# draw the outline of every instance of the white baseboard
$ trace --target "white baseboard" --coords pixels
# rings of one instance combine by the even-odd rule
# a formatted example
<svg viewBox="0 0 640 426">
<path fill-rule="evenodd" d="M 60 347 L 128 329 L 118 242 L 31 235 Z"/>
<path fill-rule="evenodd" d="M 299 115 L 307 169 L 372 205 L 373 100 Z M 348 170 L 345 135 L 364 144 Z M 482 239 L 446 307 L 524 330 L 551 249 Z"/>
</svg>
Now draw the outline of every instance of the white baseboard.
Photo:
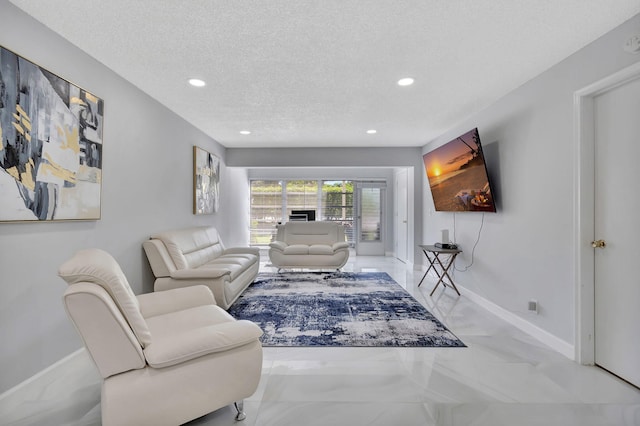
<svg viewBox="0 0 640 426">
<path fill-rule="evenodd" d="M 486 309 L 495 315 L 554 349 L 571 360 L 575 360 L 575 349 L 573 345 L 544 330 L 512 312 L 507 310 L 485 298 L 462 286 L 457 285 L 461 293 L 470 300 Z"/>
<path fill-rule="evenodd" d="M 413 263 L 409 260 L 403 260 L 398 257 L 397 256 L 396 252 L 385 252 L 385 257 L 392 257 L 401 262 L 412 268 L 413 268 Z"/>
<path fill-rule="evenodd" d="M 15 386 L 0 394 L 0 401 L 10 396 L 16 392 L 24 388 L 37 381 L 44 376 L 55 371 L 55 370 L 59 368 L 66 363 L 71 362 L 75 358 L 85 352 L 85 348 L 83 347 L 63 358 L 51 365 L 40 371 L 34 375 Z"/>
</svg>

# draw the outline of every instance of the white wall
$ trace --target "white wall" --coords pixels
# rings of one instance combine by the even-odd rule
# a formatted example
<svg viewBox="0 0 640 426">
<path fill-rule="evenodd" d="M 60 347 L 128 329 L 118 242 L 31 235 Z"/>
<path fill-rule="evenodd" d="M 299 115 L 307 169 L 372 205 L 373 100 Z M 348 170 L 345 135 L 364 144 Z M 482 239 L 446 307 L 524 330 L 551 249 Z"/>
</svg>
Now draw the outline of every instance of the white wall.
<svg viewBox="0 0 640 426">
<path fill-rule="evenodd" d="M 250 189 L 249 184 L 248 171 L 242 168 L 226 167 L 226 173 L 223 184 L 221 187 L 221 206 L 224 206 L 223 220 L 218 221 L 216 226 L 221 234 L 224 243 L 226 247 L 239 246 L 245 246 L 249 243 L 250 217 Z"/>
<path fill-rule="evenodd" d="M 482 112 L 471 117 L 423 148 L 425 153 L 474 127 L 478 127 L 498 205 L 498 214 L 486 213 L 481 238 L 476 250 L 473 265 L 466 273 L 456 272 L 455 280 L 470 290 L 569 344 L 574 345 L 575 318 L 574 257 L 574 200 L 576 185 L 574 181 L 573 111 L 573 95 L 575 91 L 640 60 L 640 56 L 623 52 L 623 44 L 632 35 L 640 32 L 640 14 L 511 93 Z M 464 252 L 457 263 L 460 267 L 470 264 L 472 247 L 481 224 L 481 213 L 459 213 L 455 216 L 457 240 Z M 425 224 L 423 236 L 425 241 L 438 241 L 441 229 L 453 229 L 453 214 L 435 212 L 427 181 L 423 174 Z M 539 316 L 527 312 L 528 299 L 537 299 L 540 309 Z"/>
<path fill-rule="evenodd" d="M 0 223 L 0 366 L 0 394 L 81 347 L 81 342 L 63 310 L 61 297 L 66 285 L 57 275 L 58 266 L 76 251 L 83 248 L 98 247 L 109 251 L 121 265 L 136 293 L 151 292 L 153 280 L 141 243 L 153 232 L 184 226 L 212 224 L 218 226 L 227 245 L 248 243 L 248 189 L 246 171 L 229 169 L 223 164 L 221 168 L 221 209 L 215 215 L 197 216 L 192 215 L 192 146 L 197 145 L 219 156 L 224 160 L 225 152 L 223 147 L 94 60 L 5 1 L 0 1 L 0 44 L 5 47 L 103 98 L 105 109 L 102 217 L 100 221 L 40 223 Z M 247 212 L 246 217 L 237 212 Z"/>
</svg>

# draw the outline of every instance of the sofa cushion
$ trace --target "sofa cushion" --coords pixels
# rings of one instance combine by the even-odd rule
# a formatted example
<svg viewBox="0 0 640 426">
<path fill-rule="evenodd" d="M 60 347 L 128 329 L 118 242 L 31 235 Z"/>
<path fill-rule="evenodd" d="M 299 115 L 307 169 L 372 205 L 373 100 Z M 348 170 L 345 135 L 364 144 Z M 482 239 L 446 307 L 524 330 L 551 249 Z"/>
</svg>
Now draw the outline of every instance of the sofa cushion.
<svg viewBox="0 0 640 426">
<path fill-rule="evenodd" d="M 326 245 L 311 245 L 310 247 L 309 245 L 308 253 L 311 255 L 333 255 L 334 253 L 332 246 Z"/>
<path fill-rule="evenodd" d="M 257 260 L 257 256 L 250 254 L 244 254 L 246 255 L 238 254 L 230 254 L 228 255 L 223 255 L 218 257 L 213 261 L 218 261 L 224 263 L 238 264 L 247 267 L 253 263 Z"/>
<path fill-rule="evenodd" d="M 286 223 L 286 230 L 284 234 L 284 241 L 289 245 L 304 244 L 308 245 L 321 244 L 331 245 L 338 240 L 338 225 L 331 222 L 290 222 Z"/>
<path fill-rule="evenodd" d="M 297 244 L 293 245 L 290 245 L 286 247 L 283 251 L 284 254 L 289 255 L 293 255 L 302 254 L 304 255 L 309 254 L 309 246 L 305 244 Z"/>
<path fill-rule="evenodd" d="M 233 280 L 243 272 L 246 268 L 239 264 L 226 262 L 221 260 L 216 259 L 201 266 L 194 271 L 205 271 L 208 269 L 224 270 L 229 271 L 229 280 Z"/>
<path fill-rule="evenodd" d="M 213 305 L 205 305 L 152 317 L 148 320 L 150 328 L 155 335 L 154 343 L 145 348 L 144 353 L 149 365 L 155 368 L 162 368 L 174 365 L 212 353 L 223 351 L 255 341 L 263 334 L 256 324 L 243 320 L 237 321 L 221 308 Z"/>
<path fill-rule="evenodd" d="M 233 317 L 221 308 L 215 305 L 202 305 L 147 318 L 149 329 L 159 338 L 170 337 L 184 332 L 191 329 L 200 328 L 225 322 L 232 322 L 236 320 Z"/>
<path fill-rule="evenodd" d="M 179 230 L 169 231 L 152 235 L 151 238 L 156 238 L 163 242 L 177 269 L 181 269 L 196 268 L 221 255 L 224 249 L 216 229 L 212 227 L 194 227 Z"/>
</svg>

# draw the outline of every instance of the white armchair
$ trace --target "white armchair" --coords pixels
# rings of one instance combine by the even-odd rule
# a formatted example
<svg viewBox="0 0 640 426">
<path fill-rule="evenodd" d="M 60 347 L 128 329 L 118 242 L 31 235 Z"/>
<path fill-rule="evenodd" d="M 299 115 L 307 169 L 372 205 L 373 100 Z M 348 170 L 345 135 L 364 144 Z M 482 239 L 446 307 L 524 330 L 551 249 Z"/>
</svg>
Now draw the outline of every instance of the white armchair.
<svg viewBox="0 0 640 426">
<path fill-rule="evenodd" d="M 194 419 L 232 403 L 236 404 L 237 420 L 243 420 L 242 400 L 255 392 L 261 375 L 262 349 L 259 339 L 263 331 L 253 322 L 236 320 L 216 304 L 211 290 L 205 286 L 194 286 L 135 296 L 117 262 L 107 253 L 96 248 L 78 252 L 60 267 L 59 274 L 69 285 L 63 297 L 66 310 L 103 378 L 101 407 L 103 425 L 178 425 Z"/>
</svg>

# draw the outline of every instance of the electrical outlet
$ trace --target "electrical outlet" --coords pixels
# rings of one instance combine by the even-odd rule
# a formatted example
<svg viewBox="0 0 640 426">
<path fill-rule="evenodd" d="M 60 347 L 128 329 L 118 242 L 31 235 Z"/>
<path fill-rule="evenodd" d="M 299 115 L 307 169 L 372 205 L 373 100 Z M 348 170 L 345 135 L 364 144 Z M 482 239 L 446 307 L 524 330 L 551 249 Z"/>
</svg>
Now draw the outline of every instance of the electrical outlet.
<svg viewBox="0 0 640 426">
<path fill-rule="evenodd" d="M 624 50 L 629 53 L 633 53 L 634 54 L 640 52 L 640 34 L 636 34 L 628 39 L 625 43 L 624 46 Z"/>
<path fill-rule="evenodd" d="M 530 300 L 528 303 L 528 310 L 533 312 L 537 314 L 538 312 L 538 302 L 535 300 Z"/>
</svg>

